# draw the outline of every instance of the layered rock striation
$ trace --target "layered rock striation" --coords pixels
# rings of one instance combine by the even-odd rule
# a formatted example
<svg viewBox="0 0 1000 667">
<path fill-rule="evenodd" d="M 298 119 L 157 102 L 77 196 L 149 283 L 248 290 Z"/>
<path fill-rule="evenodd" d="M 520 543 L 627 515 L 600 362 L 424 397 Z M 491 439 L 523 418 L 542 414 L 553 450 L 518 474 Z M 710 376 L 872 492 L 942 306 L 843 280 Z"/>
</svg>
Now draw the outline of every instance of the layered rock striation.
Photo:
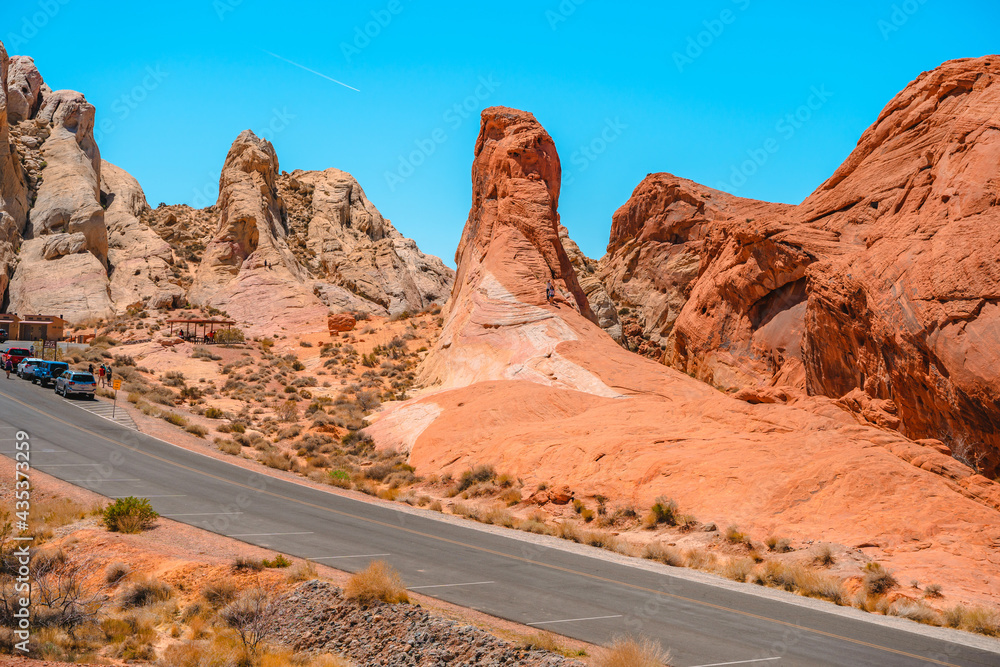
<svg viewBox="0 0 1000 667">
<path fill-rule="evenodd" d="M 421 368 L 426 387 L 419 397 L 387 406 L 368 429 L 379 447 L 405 449 L 417 471 L 457 473 L 484 462 L 520 477 L 528 488 L 540 483 L 567 485 L 580 497 L 603 497 L 642 508 L 665 492 L 698 518 L 736 523 L 750 531 L 846 544 L 879 543 L 889 565 L 917 576 L 933 576 L 947 563 L 950 587 L 985 596 L 1000 594 L 1000 572 L 990 562 L 1000 535 L 1000 487 L 947 455 L 948 448 L 937 440 L 913 441 L 898 433 L 863 424 L 829 398 L 792 395 L 781 401 L 747 401 L 728 396 L 688 375 L 623 350 L 594 321 L 558 233 L 558 157 L 548 136 L 531 115 L 502 107 L 484 110 L 473 166 L 473 202 L 457 256 L 458 274 L 443 333 Z M 551 278 L 561 293 L 554 304 L 546 303 L 542 287 Z M 915 539 L 921 543 L 920 553 L 904 548 Z M 964 545 L 959 554 L 948 545 L 957 541 Z"/>
</svg>

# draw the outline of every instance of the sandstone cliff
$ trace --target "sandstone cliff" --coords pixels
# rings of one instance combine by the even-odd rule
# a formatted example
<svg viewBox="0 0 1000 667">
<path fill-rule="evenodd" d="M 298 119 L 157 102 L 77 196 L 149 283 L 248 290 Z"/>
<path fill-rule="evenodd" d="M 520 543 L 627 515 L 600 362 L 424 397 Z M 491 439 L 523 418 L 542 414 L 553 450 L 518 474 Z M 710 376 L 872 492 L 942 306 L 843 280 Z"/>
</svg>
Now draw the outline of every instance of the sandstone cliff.
<svg viewBox="0 0 1000 667">
<path fill-rule="evenodd" d="M 864 419 L 915 438 L 928 437 L 943 439 L 960 459 L 993 476 L 1000 471 L 1000 273 L 1000 215 L 996 166 L 1000 149 L 1000 57 L 953 61 L 919 77 L 891 101 L 837 172 L 798 207 L 736 198 L 667 174 L 648 176 L 614 217 L 610 245 L 598 271 L 614 300 L 641 310 L 644 333 L 665 345 L 664 361 L 723 389 L 739 392 L 750 400 L 775 400 L 771 385 L 833 397 Z"/>
<path fill-rule="evenodd" d="M 424 394 L 386 407 L 369 429 L 379 447 L 407 450 L 417 471 L 458 473 L 483 462 L 523 479 L 527 488 L 540 482 L 567 484 L 580 496 L 601 496 L 642 507 L 665 493 L 698 517 L 734 523 L 753 531 L 850 544 L 875 541 L 885 548 L 888 562 L 920 577 L 946 562 L 957 575 L 950 585 L 980 594 L 1000 594 L 1000 572 L 990 562 L 993 540 L 1000 539 L 1000 488 L 944 453 L 948 449 L 938 441 L 914 442 L 899 434 L 859 423 L 827 397 L 792 396 L 791 403 L 751 404 L 728 396 L 676 370 L 625 351 L 592 321 L 580 288 L 557 232 L 558 158 L 551 140 L 530 114 L 500 107 L 484 111 L 473 167 L 473 202 L 458 254 L 458 274 L 443 333 L 423 365 Z M 560 297 L 549 306 L 541 290 L 549 277 L 558 281 Z M 921 541 L 920 556 L 904 547 L 912 538 Z M 963 543 L 959 554 L 946 545 Z M 720 200 L 716 207 L 740 205 Z"/>
<path fill-rule="evenodd" d="M 372 205 L 355 179 L 341 170 L 280 174 L 278 160 L 271 144 L 246 130 L 235 141 L 222 170 L 219 199 L 212 214 L 218 218 L 194 276 L 188 298 L 193 303 L 216 307 L 264 334 L 282 328 L 301 331 L 325 329 L 328 311 L 363 311 L 386 316 L 423 310 L 433 303 L 444 303 L 454 274 L 436 258 L 421 254 L 412 240 L 404 238 Z"/>
</svg>

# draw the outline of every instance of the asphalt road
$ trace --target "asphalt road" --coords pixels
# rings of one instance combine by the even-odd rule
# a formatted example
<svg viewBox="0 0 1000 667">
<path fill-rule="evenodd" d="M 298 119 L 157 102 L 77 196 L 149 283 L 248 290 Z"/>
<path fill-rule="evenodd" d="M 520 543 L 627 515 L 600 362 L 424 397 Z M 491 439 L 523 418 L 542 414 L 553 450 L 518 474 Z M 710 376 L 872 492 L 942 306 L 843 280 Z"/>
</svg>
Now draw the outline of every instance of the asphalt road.
<svg viewBox="0 0 1000 667">
<path fill-rule="evenodd" d="M 411 590 L 534 627 L 601 644 L 621 634 L 640 634 L 656 639 L 671 651 L 676 667 L 719 665 L 836 666 L 1000 665 L 1000 643 L 962 633 L 876 617 L 772 591 L 763 596 L 740 590 L 753 588 L 719 580 L 719 585 L 691 579 L 691 573 L 623 558 L 610 558 L 591 548 L 550 546 L 551 540 L 504 530 L 485 530 L 427 512 L 396 509 L 384 503 L 367 502 L 259 474 L 129 430 L 80 408 L 89 402 L 67 400 L 27 382 L 0 378 L 0 452 L 12 458 L 15 432 L 24 430 L 30 437 L 32 467 L 109 497 L 134 495 L 148 497 L 162 516 L 351 572 L 363 568 L 373 559 L 384 559 L 398 569 Z"/>
</svg>

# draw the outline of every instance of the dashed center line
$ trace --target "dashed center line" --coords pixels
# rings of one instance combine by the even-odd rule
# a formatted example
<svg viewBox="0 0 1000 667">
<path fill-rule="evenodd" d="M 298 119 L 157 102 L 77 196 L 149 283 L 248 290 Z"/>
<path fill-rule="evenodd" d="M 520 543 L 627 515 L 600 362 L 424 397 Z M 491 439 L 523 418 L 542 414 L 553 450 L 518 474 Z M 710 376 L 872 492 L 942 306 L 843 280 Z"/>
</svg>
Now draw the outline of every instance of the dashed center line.
<svg viewBox="0 0 1000 667">
<path fill-rule="evenodd" d="M 311 532 L 281 532 L 279 533 L 265 533 L 243 534 L 235 534 L 227 535 L 227 537 L 244 537 L 267 536 L 277 536 L 300 535 L 311 535 L 315 533 Z"/>
<path fill-rule="evenodd" d="M 450 584 L 427 585 L 407 587 L 409 590 L 413 590 L 433 588 L 454 587 L 480 585 L 495 584 L 495 581 L 483 581 L 479 582 L 458 583 Z"/>
<path fill-rule="evenodd" d="M 605 616 L 587 617 L 579 618 L 563 619 L 547 621 L 526 623 L 526 625 L 533 626 L 545 624 L 564 623 L 581 621 L 600 620 L 614 618 L 621 618 L 623 615 L 607 615 Z"/>
<path fill-rule="evenodd" d="M 376 557 L 389 556 L 392 554 L 386 553 L 381 553 L 377 554 L 346 555 L 340 556 L 323 556 L 307 558 L 307 560 L 339 559 L 363 558 Z"/>
<path fill-rule="evenodd" d="M 780 660 L 780 657 L 771 657 L 769 658 L 756 659 L 719 663 L 715 663 L 693 666 L 696 667 L 721 667 L 731 665 L 735 665 L 755 663 L 769 661 Z"/>
<path fill-rule="evenodd" d="M 231 515 L 240 515 L 244 512 L 204 512 L 202 513 L 185 513 L 167 514 L 161 515 L 168 518 L 176 517 L 193 516 L 208 516 Z"/>
</svg>

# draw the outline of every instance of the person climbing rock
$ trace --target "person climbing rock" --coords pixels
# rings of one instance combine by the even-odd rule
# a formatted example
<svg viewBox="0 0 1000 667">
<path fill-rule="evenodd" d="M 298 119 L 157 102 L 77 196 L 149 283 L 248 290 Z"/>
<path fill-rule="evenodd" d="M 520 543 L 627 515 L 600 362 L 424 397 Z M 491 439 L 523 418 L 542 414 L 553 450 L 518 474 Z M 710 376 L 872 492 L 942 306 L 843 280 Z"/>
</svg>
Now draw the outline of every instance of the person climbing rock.
<svg viewBox="0 0 1000 667">
<path fill-rule="evenodd" d="M 549 304 L 552 304 L 555 294 L 555 289 L 551 280 L 548 280 L 546 286 L 546 299 Z"/>
</svg>

